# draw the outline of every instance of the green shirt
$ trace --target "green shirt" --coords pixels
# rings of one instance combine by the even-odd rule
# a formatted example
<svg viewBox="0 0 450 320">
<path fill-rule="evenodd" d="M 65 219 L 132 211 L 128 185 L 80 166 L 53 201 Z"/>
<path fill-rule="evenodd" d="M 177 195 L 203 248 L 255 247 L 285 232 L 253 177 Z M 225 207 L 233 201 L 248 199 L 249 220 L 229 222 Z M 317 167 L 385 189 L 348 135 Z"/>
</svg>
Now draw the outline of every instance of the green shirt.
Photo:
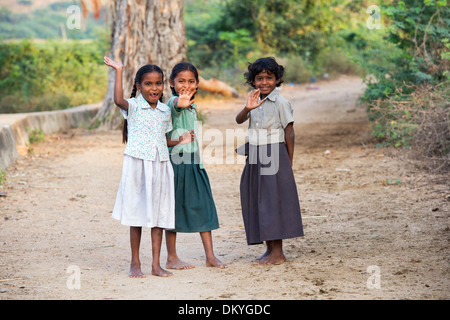
<svg viewBox="0 0 450 320">
<path fill-rule="evenodd" d="M 174 101 L 177 96 L 173 95 L 170 99 L 166 104 L 170 107 L 171 111 L 172 119 L 172 124 L 173 130 L 168 133 L 168 137 L 173 140 L 178 140 L 180 136 L 184 133 L 188 131 L 194 130 L 195 136 L 195 140 L 187 144 L 180 144 L 169 148 L 170 155 L 197 153 L 199 161 L 196 161 L 200 164 L 200 168 L 203 169 L 203 165 L 201 161 L 200 153 L 200 149 L 198 143 L 198 126 L 196 109 L 196 105 L 194 104 L 189 108 L 178 108 L 174 102 Z"/>
</svg>

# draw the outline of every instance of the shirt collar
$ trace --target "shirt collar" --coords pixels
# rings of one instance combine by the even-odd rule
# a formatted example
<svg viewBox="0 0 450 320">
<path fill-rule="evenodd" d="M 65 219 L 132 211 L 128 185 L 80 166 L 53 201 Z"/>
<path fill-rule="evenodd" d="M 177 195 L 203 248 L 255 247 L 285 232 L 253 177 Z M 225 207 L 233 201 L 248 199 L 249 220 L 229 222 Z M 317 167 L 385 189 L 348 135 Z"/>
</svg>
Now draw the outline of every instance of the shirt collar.
<svg viewBox="0 0 450 320">
<path fill-rule="evenodd" d="M 279 94 L 277 90 L 275 89 L 264 99 L 268 99 L 272 101 L 273 102 L 275 102 L 277 97 Z"/>
<path fill-rule="evenodd" d="M 139 94 L 138 98 L 137 99 L 143 109 L 147 109 L 151 108 L 151 107 L 147 101 L 143 98 L 142 94 Z M 163 103 L 159 100 L 158 99 L 156 108 L 162 111 L 166 111 L 165 110 Z"/>
<path fill-rule="evenodd" d="M 279 94 L 277 90 L 275 88 L 270 94 L 266 96 L 263 100 L 264 102 L 267 99 L 273 102 L 275 102 L 277 97 Z M 258 101 L 262 101 L 260 99 L 260 97 Z"/>
</svg>

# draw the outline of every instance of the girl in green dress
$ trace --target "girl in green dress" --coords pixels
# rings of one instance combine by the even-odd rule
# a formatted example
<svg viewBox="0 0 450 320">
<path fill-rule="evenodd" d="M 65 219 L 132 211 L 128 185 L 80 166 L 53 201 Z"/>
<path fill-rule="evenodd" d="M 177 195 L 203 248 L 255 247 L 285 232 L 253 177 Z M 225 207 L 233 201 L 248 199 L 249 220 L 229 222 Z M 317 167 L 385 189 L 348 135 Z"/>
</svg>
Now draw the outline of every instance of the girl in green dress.
<svg viewBox="0 0 450 320">
<path fill-rule="evenodd" d="M 170 159 L 174 170 L 175 192 L 175 229 L 165 231 L 168 254 L 166 267 L 170 269 L 189 269 L 195 267 L 178 258 L 176 250 L 176 232 L 190 233 L 199 232 L 204 246 L 206 257 L 206 266 L 211 267 L 227 268 L 225 264 L 215 257 L 213 249 L 211 230 L 219 228 L 217 213 L 207 173 L 201 161 L 200 150 L 197 139 L 184 145 L 180 144 L 170 149 Z M 196 106 L 193 99 L 199 82 L 197 69 L 191 63 L 181 62 L 173 68 L 169 80 L 173 95 L 167 104 L 171 109 L 173 130 L 167 135 L 173 140 L 177 140 L 179 136 L 187 132 L 194 132 L 194 138 L 197 133 L 197 119 Z"/>
</svg>

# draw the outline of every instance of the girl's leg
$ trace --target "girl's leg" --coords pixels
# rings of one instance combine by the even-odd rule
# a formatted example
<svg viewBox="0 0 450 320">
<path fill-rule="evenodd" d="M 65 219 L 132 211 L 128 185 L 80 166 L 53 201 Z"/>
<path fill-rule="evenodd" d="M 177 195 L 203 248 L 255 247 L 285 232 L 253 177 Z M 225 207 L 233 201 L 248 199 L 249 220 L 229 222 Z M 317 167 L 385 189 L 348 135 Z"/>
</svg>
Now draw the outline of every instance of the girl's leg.
<svg viewBox="0 0 450 320">
<path fill-rule="evenodd" d="M 160 255 L 162 239 L 162 229 L 157 227 L 155 227 L 151 229 L 152 246 L 152 275 L 167 277 L 172 275 L 172 273 L 165 270 L 161 268 L 160 263 Z"/>
<path fill-rule="evenodd" d="M 181 270 L 184 269 L 191 269 L 195 267 L 195 266 L 187 263 L 179 259 L 176 252 L 176 232 L 171 232 L 173 231 L 166 230 L 165 233 L 166 237 L 167 257 L 166 268 L 171 269 Z"/>
<path fill-rule="evenodd" d="M 141 241 L 142 227 L 130 227 L 130 236 L 131 252 L 132 256 L 131 259 L 129 276 L 132 278 L 141 278 L 145 277 L 141 270 L 139 254 L 140 242 Z"/>
<path fill-rule="evenodd" d="M 267 241 L 268 251 L 270 247 L 271 249 L 270 253 L 263 255 L 263 257 L 257 262 L 260 264 L 278 264 L 284 262 L 286 259 L 282 247 L 282 241 L 280 238 L 279 240 L 275 240 Z"/>
<path fill-rule="evenodd" d="M 217 267 L 223 269 L 223 268 L 227 268 L 227 265 L 223 263 L 218 259 L 215 256 L 213 251 L 212 236 L 211 231 L 207 231 L 205 232 L 200 232 L 200 234 L 203 244 L 205 252 L 206 258 L 206 266 L 209 267 Z"/>
</svg>

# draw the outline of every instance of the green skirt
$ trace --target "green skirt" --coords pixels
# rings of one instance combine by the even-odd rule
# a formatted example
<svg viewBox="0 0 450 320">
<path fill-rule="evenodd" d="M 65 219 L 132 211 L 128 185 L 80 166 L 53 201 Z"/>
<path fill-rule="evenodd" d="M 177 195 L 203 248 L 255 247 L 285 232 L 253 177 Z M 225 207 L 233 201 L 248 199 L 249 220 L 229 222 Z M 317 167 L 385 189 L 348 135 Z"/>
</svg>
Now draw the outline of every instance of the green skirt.
<svg viewBox="0 0 450 320">
<path fill-rule="evenodd" d="M 194 153 L 190 154 L 184 154 L 183 159 L 185 161 L 180 163 L 180 156 L 170 156 L 171 161 L 174 173 L 175 195 L 175 229 L 169 231 L 174 232 L 184 232 L 186 233 L 210 231 L 219 228 L 218 218 L 216 208 L 212 194 L 209 179 L 205 169 L 200 169 L 199 163 L 194 161 Z"/>
</svg>

